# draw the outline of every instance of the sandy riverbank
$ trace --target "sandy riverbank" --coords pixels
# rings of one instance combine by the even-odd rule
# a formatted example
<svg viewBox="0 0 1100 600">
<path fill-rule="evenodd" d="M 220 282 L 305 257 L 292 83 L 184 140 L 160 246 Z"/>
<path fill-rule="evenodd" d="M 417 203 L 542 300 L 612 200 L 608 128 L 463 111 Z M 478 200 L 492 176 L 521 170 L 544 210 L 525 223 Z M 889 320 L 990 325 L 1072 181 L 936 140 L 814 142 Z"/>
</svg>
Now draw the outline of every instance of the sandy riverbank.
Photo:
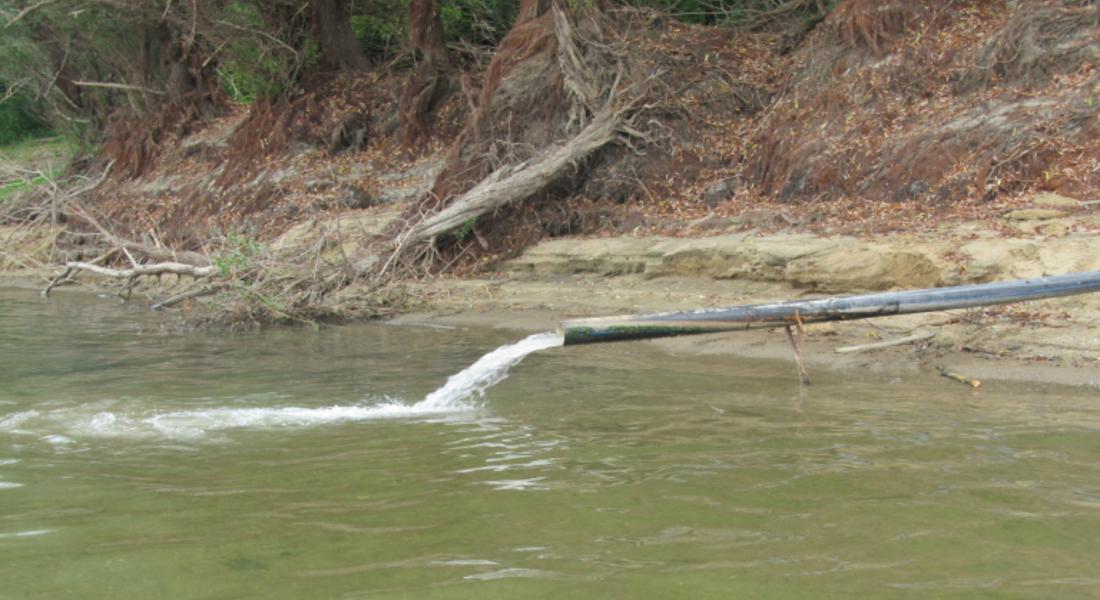
<svg viewBox="0 0 1100 600">
<path fill-rule="evenodd" d="M 1090 232 L 1100 215 L 1081 210 L 1055 217 L 1041 213 L 1034 219 L 1005 219 L 1017 232 L 1006 236 L 1005 224 L 967 223 L 945 226 L 933 236 L 888 235 L 863 238 L 791 232 L 762 232 L 731 229 L 693 237 L 561 238 L 540 243 L 515 258 L 500 264 L 497 272 L 466 278 L 440 278 L 407 284 L 409 297 L 418 299 L 414 308 L 394 320 L 399 323 L 503 328 L 520 332 L 550 330 L 563 318 L 668 311 L 861 293 L 877 290 L 934 287 L 1100 270 L 1100 237 Z M 836 370 L 882 375 L 923 372 L 934 378 L 936 366 L 946 366 L 973 378 L 1100 386 L 1100 295 L 1095 294 L 995 307 L 809 326 L 802 345 L 809 370 Z M 644 342 L 677 354 L 711 354 L 793 361 L 790 348 L 782 330 L 712 335 Z M 45 231 L 20 232 L 18 238 L 9 231 L 0 276 L 0 286 L 41 288 L 49 278 L 51 235 Z M 931 335 L 927 340 L 881 350 L 837 354 L 837 348 L 892 340 L 917 334 Z M 294 230 L 270 245 L 272 253 L 314 240 Z M 149 302 L 164 293 L 154 285 L 142 284 L 131 302 Z"/>
<path fill-rule="evenodd" d="M 845 236 L 821 237 L 808 234 L 740 232 L 689 238 L 657 237 L 553 240 L 539 245 L 506 263 L 494 277 L 436 280 L 416 285 L 416 292 L 427 298 L 425 309 L 399 318 L 399 322 L 502 328 L 529 331 L 553 329 L 561 319 L 570 317 L 657 312 L 860 293 L 874 290 L 923 288 L 1100 270 L 1100 236 L 1074 232 L 1074 219 L 1037 221 L 1016 221 L 1025 229 L 1017 236 L 1006 237 L 973 223 L 944 228 L 937 237 L 884 236 L 866 239 Z M 803 344 L 807 367 L 887 374 L 925 370 L 933 377 L 937 366 L 946 366 L 974 378 L 1100 386 L 1100 295 L 1094 294 L 1003 306 L 810 326 Z M 675 353 L 793 360 L 789 345 L 782 330 L 711 335 L 644 342 Z M 837 353 L 838 348 L 896 339 L 917 334 L 932 335 L 924 341 L 874 351 Z M 1059 231 L 1058 235 L 1042 234 L 1042 228 Z"/>
</svg>

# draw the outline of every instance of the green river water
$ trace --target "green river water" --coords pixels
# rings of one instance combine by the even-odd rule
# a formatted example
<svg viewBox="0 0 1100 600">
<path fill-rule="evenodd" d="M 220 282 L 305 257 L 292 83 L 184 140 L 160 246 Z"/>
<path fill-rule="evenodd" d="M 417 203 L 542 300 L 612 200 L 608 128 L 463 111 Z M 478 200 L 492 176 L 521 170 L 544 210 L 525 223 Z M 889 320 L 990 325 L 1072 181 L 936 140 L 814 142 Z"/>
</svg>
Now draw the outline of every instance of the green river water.
<svg viewBox="0 0 1100 600">
<path fill-rule="evenodd" d="M 672 356 L 644 343 L 550 349 L 530 355 L 482 397 L 450 397 L 435 409 L 420 402 L 451 376 L 493 349 L 524 337 L 503 332 L 372 324 L 248 334 L 181 333 L 144 309 L 69 293 L 44 302 L 31 291 L 0 290 L 0 598 L 631 598 L 1100 597 L 1100 395 L 1096 390 L 992 383 L 977 392 L 929 374 L 896 380 L 870 373 L 814 374 L 816 384 L 801 394 L 791 364 Z"/>
</svg>

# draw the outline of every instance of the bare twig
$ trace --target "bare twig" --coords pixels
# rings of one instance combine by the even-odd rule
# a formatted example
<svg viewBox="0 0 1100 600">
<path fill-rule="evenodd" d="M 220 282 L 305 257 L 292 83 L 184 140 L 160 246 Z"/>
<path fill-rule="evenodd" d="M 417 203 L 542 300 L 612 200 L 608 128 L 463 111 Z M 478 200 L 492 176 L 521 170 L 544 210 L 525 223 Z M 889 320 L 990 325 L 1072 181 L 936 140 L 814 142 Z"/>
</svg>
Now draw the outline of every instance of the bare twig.
<svg viewBox="0 0 1100 600">
<path fill-rule="evenodd" d="M 807 386 L 811 383 L 804 365 L 803 355 L 800 348 L 799 341 L 801 337 L 801 333 L 796 337 L 790 325 L 784 327 L 785 332 L 792 349 L 795 358 L 801 386 Z"/>
<path fill-rule="evenodd" d="M 192 288 L 161 301 L 150 306 L 151 310 L 159 310 L 171 307 L 188 300 L 214 294 L 226 288 L 226 284 L 217 284 L 213 285 L 206 285 Z"/>
<path fill-rule="evenodd" d="M 167 95 L 167 92 L 152 89 L 141 86 L 108 82 L 78 81 L 72 81 L 73 84 L 80 87 L 90 87 L 97 88 L 116 89 L 126 91 L 138 91 L 158 95 Z"/>
<path fill-rule="evenodd" d="M 935 333 L 920 333 L 891 340 L 836 348 L 833 352 L 840 353 L 854 353 L 887 348 L 917 342 L 927 340 L 935 337 Z"/>
<path fill-rule="evenodd" d="M 17 22 L 31 13 L 50 4 L 57 2 L 59 0 L 44 0 L 25 8 L 6 22 L 4 29 L 9 28 Z"/>
</svg>

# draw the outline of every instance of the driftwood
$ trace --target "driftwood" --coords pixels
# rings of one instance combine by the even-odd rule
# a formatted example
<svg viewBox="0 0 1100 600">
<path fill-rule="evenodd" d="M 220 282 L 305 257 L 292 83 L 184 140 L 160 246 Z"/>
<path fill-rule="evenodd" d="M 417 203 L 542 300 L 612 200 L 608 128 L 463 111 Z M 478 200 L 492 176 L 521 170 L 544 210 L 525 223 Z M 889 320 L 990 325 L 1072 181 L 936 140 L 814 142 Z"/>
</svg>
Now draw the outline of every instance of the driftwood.
<svg viewBox="0 0 1100 600">
<path fill-rule="evenodd" d="M 65 263 L 64 270 L 51 280 L 40 294 L 46 298 L 55 287 L 72 281 L 76 271 L 87 271 L 103 276 L 127 280 L 125 293 L 120 295 L 125 299 L 129 298 L 137 278 L 143 276 L 158 276 L 166 274 L 185 275 L 198 279 L 214 275 L 219 271 L 213 266 L 198 266 L 176 262 L 165 262 L 149 264 L 137 264 L 124 248 L 116 248 L 90 262 L 72 261 Z M 97 263 L 119 250 L 124 251 L 131 260 L 133 267 L 128 269 L 120 269 L 102 266 Z M 195 293 L 188 291 L 158 303 L 154 308 L 166 308 L 190 298 L 208 295 L 207 293 Z M 205 289 L 218 290 L 221 286 L 207 286 Z"/>
<path fill-rule="evenodd" d="M 972 388 L 976 389 L 980 388 L 982 384 L 980 380 L 970 378 L 957 372 L 951 371 L 943 367 L 938 367 L 937 370 L 941 376 L 969 386 Z"/>
<path fill-rule="evenodd" d="M 197 278 L 211 276 L 218 272 L 216 266 L 198 266 L 177 262 L 165 262 L 141 265 L 136 265 L 128 269 L 117 269 L 86 262 L 73 261 L 65 263 L 65 269 L 89 271 L 104 276 L 116 278 L 133 278 L 141 276 L 170 274 L 187 275 Z"/>
</svg>

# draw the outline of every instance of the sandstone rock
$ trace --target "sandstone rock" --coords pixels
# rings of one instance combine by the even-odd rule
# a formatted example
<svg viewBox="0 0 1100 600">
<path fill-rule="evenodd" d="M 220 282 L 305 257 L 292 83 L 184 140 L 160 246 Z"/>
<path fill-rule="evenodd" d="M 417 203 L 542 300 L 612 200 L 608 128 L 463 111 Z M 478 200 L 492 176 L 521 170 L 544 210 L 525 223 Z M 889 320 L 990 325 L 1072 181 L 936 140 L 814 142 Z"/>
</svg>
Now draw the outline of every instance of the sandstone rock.
<svg viewBox="0 0 1100 600">
<path fill-rule="evenodd" d="M 1021 209 L 1008 212 L 1003 217 L 1012 221 L 1025 221 L 1046 220 L 1060 218 L 1067 215 L 1066 211 L 1054 209 Z"/>
<path fill-rule="evenodd" d="M 338 239 L 342 242 L 344 252 L 350 255 L 358 252 L 363 246 L 366 239 L 379 234 L 391 223 L 401 216 L 401 210 L 387 210 L 383 211 L 350 211 L 321 220 L 312 219 L 293 226 L 272 242 L 269 248 L 277 255 L 293 255 L 304 250 L 322 238 L 333 243 Z"/>
<path fill-rule="evenodd" d="M 729 228 L 734 222 L 731 218 L 710 214 L 705 217 L 691 221 L 689 227 L 696 230 L 705 231 Z"/>
<path fill-rule="evenodd" d="M 1049 192 L 1035 194 L 1031 200 L 1034 205 L 1043 207 L 1054 208 L 1073 208 L 1079 206 L 1080 202 L 1076 199 Z"/>
</svg>

